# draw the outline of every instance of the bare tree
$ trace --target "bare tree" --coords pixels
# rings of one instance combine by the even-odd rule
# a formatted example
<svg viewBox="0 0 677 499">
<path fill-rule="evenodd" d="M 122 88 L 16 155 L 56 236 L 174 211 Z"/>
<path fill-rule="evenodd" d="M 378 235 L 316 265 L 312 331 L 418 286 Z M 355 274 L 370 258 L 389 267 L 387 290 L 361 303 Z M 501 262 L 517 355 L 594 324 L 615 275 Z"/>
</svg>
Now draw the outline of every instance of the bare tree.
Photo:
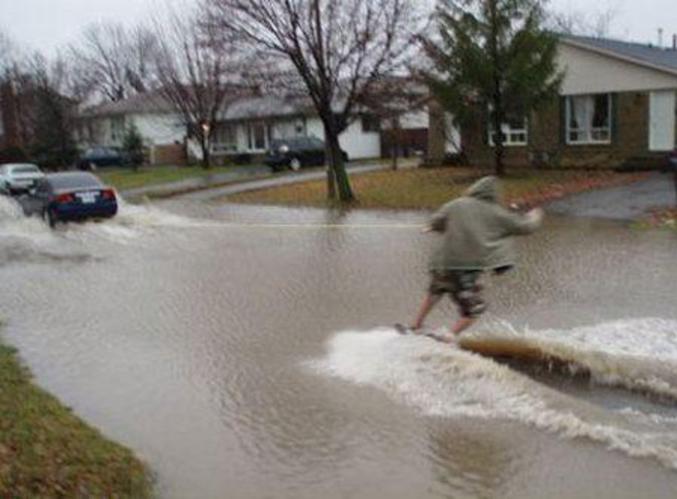
<svg viewBox="0 0 677 499">
<path fill-rule="evenodd" d="M 6 71 L 12 65 L 15 53 L 15 46 L 9 35 L 0 30 L 0 79 Z"/>
<path fill-rule="evenodd" d="M 576 35 L 591 36 L 600 38 L 609 36 L 610 29 L 619 12 L 617 7 L 611 7 L 593 12 L 587 12 L 572 10 L 565 12 L 560 12 L 554 11 L 549 14 L 548 24 L 554 31 Z"/>
<path fill-rule="evenodd" d="M 142 26 L 130 29 L 118 24 L 94 24 L 85 29 L 79 42 L 70 48 L 73 61 L 78 67 L 78 73 L 83 83 L 95 88 L 106 98 L 113 101 L 121 100 L 133 94 L 146 91 L 153 81 L 152 62 L 158 41 L 150 30 Z"/>
<path fill-rule="evenodd" d="M 378 81 L 401 70 L 412 46 L 412 29 L 418 22 L 414 0 L 205 0 L 209 16 L 207 25 L 221 29 L 224 38 L 241 43 L 268 56 L 277 57 L 292 67 L 305 88 L 323 125 L 328 153 L 328 196 L 336 199 L 336 186 L 340 201 L 348 202 L 354 199 L 339 143 L 339 136 L 355 118 L 362 104 Z"/>
<path fill-rule="evenodd" d="M 240 96 L 244 91 L 237 81 L 239 66 L 237 57 L 229 47 L 223 45 L 223 40 L 217 38 L 213 30 L 198 28 L 197 20 L 190 16 L 181 16 L 176 12 L 165 24 L 156 23 L 159 46 L 155 56 L 155 69 L 159 85 L 159 92 L 174 108 L 181 116 L 190 133 L 200 144 L 203 167 L 211 166 L 211 149 L 212 139 L 216 130 L 220 113 L 226 108 L 228 103 Z"/>
</svg>

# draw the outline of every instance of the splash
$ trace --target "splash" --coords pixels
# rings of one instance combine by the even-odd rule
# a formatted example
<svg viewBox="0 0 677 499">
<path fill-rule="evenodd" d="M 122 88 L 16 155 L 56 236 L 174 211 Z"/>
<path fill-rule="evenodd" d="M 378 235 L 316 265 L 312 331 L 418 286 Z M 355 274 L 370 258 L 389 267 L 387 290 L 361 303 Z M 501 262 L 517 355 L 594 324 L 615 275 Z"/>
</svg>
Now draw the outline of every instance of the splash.
<svg viewBox="0 0 677 499">
<path fill-rule="evenodd" d="M 617 321 L 566 330 L 519 331 L 508 325 L 493 328 L 496 332 L 474 333 L 465 337 L 460 344 L 473 350 L 503 352 L 511 356 L 519 356 L 551 358 L 589 371 L 594 381 L 604 385 L 622 387 L 677 401 L 677 321 L 649 318 Z"/>
<path fill-rule="evenodd" d="M 174 214 L 151 205 L 136 205 L 128 203 L 122 198 L 118 198 L 118 214 L 113 218 L 99 222 L 91 221 L 80 224 L 59 225 L 56 229 L 50 229 L 42 219 L 36 216 L 26 217 L 19 203 L 13 199 L 5 196 L 0 196 L 0 234 L 4 240 L 11 238 L 14 245 L 17 239 L 31 245 L 49 246 L 55 244 L 63 245 L 65 239 L 77 243 L 87 239 L 98 238 L 110 242 L 125 244 L 142 236 L 146 233 L 169 228 L 175 229 L 212 226 L 212 222 L 194 219 Z"/>
<path fill-rule="evenodd" d="M 373 387 L 384 391 L 393 398 L 429 416 L 512 420 L 567 438 L 586 438 L 635 457 L 650 457 L 670 468 L 677 469 L 677 435 L 658 421 L 647 419 L 640 422 L 630 414 L 605 410 L 597 406 L 551 389 L 503 365 L 482 356 L 420 337 L 402 337 L 393 330 L 384 328 L 365 332 L 351 331 L 339 333 L 330 340 L 326 356 L 309 364 L 314 371 L 361 385 Z"/>
</svg>

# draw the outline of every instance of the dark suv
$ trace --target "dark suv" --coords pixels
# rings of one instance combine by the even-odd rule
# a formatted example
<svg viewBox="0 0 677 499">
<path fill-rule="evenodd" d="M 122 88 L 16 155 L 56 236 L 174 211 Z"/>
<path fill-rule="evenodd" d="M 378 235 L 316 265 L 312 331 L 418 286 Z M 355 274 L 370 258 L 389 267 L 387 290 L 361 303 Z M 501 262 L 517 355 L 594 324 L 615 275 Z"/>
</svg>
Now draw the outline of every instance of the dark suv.
<svg viewBox="0 0 677 499">
<path fill-rule="evenodd" d="M 318 166 L 325 164 L 325 144 L 322 140 L 312 137 L 298 137 L 286 139 L 277 139 L 272 141 L 270 149 L 265 160 L 266 165 L 272 167 L 274 171 L 280 171 L 288 168 L 295 171 L 299 170 L 302 166 L 309 166 L 313 165 Z M 344 161 L 347 161 L 347 154 L 342 151 Z"/>
</svg>

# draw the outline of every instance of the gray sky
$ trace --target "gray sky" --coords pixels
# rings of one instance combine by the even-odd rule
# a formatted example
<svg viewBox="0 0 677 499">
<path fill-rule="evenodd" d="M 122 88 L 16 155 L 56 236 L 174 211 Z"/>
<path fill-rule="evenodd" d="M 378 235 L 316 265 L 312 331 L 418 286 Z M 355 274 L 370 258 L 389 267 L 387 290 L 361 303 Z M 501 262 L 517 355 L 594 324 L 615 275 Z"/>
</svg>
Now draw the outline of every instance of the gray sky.
<svg viewBox="0 0 677 499">
<path fill-rule="evenodd" d="M 90 23 L 100 21 L 113 21 L 133 24 L 153 13 L 161 12 L 167 0 L 0 0 L 0 28 L 9 33 L 14 40 L 30 49 L 39 49 L 51 55 L 60 47 L 76 39 L 83 27 Z M 558 10 L 595 14 L 612 8 L 617 13 L 611 25 L 611 36 L 625 38 L 643 42 L 657 42 L 657 27 L 665 28 L 665 42 L 671 41 L 673 33 L 677 33 L 677 0 L 559 0 L 551 0 L 551 6 Z M 189 3 L 195 0 L 173 0 Z"/>
</svg>

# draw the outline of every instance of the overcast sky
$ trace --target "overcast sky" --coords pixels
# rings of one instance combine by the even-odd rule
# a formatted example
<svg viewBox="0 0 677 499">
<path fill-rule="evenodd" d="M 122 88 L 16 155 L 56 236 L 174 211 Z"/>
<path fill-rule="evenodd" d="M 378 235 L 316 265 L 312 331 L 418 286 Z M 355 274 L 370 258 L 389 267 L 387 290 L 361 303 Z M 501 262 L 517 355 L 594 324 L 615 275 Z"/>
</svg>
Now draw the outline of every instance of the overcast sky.
<svg viewBox="0 0 677 499">
<path fill-rule="evenodd" d="M 91 23 L 101 21 L 113 21 L 133 24 L 143 19 L 153 12 L 162 11 L 167 0 L 0 0 L 0 28 L 9 33 L 14 40 L 31 49 L 39 49 L 51 55 L 60 47 L 76 39 L 83 27 Z M 611 26 L 611 36 L 643 42 L 657 42 L 657 28 L 663 27 L 665 31 L 665 42 L 671 41 L 673 33 L 677 33 L 677 0 L 565 0 L 550 0 L 551 7 L 561 11 L 573 11 L 590 13 L 592 15 L 611 9 L 616 13 Z M 189 3 L 193 0 L 171 0 Z"/>
</svg>

